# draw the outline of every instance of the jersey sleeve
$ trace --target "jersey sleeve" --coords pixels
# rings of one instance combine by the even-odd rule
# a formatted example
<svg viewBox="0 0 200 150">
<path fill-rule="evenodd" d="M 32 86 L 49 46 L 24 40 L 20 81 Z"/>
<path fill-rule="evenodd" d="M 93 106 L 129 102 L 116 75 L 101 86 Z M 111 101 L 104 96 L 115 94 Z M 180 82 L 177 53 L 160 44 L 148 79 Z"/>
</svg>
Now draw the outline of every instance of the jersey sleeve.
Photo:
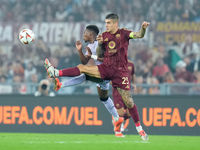
<svg viewBox="0 0 200 150">
<path fill-rule="evenodd" d="M 104 42 L 107 37 L 107 36 L 106 32 L 103 32 L 102 35 L 103 38 L 102 49 L 105 50 L 105 42 Z"/>
<path fill-rule="evenodd" d="M 92 51 L 92 48 L 90 44 L 88 44 L 87 47 L 89 47 L 91 51 Z M 88 55 L 87 49 L 84 55 Z M 92 52 L 92 53 L 93 53 L 94 52 Z"/>
<path fill-rule="evenodd" d="M 123 31 L 127 39 L 131 39 L 133 38 L 129 35 L 133 34 L 133 31 L 130 30 L 126 28 L 123 28 Z"/>
</svg>

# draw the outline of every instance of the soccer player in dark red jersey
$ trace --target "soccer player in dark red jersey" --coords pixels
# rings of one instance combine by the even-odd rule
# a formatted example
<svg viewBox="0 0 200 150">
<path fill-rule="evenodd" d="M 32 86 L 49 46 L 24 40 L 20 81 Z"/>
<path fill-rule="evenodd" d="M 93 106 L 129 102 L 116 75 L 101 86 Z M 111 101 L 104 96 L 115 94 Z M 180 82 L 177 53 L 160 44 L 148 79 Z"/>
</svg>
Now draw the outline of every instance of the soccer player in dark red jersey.
<svg viewBox="0 0 200 150">
<path fill-rule="evenodd" d="M 114 89 L 113 91 L 113 95 L 116 94 L 118 95 L 114 96 L 119 98 L 115 99 L 114 100 L 114 104 L 117 110 L 118 114 L 124 118 L 124 122 L 125 121 L 131 117 L 131 116 L 127 107 L 124 103 L 122 99 L 121 95 L 119 95 Z M 133 90 L 136 88 L 135 83 L 134 85 L 135 76 L 134 63 L 132 61 L 128 60 L 128 78 L 131 85 L 131 82 L 134 89 Z M 139 135 L 142 130 L 143 130 L 141 124 L 140 126 L 140 121 L 139 116 L 137 110 L 135 113 L 135 117 L 133 117 L 133 119 L 135 123 L 136 129 L 138 131 Z M 123 125 L 119 130 L 115 132 L 115 136 L 117 136 L 121 134 L 122 131 L 123 133 Z M 115 122 L 113 119 L 112 122 Z M 134 104 L 135 106 L 137 105 L 135 104 Z"/>
<path fill-rule="evenodd" d="M 127 64 L 128 62 L 127 53 L 129 41 L 130 39 L 139 38 L 143 38 L 145 34 L 146 29 L 150 24 L 147 22 L 143 22 L 141 26 L 141 30 L 137 32 L 130 31 L 124 28 L 120 29 L 119 26 L 119 18 L 117 14 L 112 13 L 107 15 L 105 20 L 106 26 L 107 31 L 97 36 L 97 38 L 99 45 L 97 49 L 98 54 L 100 57 L 101 52 L 104 51 L 104 59 L 103 63 L 99 65 L 89 66 L 80 64 L 77 67 L 60 70 L 56 69 L 49 63 L 48 59 L 45 60 L 45 66 L 50 77 L 67 76 L 71 77 L 73 76 L 77 76 L 83 73 L 92 77 L 100 78 L 104 80 L 111 80 L 112 82 L 113 90 L 115 94 L 113 96 L 114 99 L 118 99 L 120 94 L 124 103 L 128 109 L 130 114 L 132 118 L 136 118 L 135 115 L 138 114 L 137 108 L 132 98 L 129 80 L 128 79 L 128 69 Z M 140 135 L 143 140 L 148 140 L 148 135 L 141 128 Z"/>
</svg>

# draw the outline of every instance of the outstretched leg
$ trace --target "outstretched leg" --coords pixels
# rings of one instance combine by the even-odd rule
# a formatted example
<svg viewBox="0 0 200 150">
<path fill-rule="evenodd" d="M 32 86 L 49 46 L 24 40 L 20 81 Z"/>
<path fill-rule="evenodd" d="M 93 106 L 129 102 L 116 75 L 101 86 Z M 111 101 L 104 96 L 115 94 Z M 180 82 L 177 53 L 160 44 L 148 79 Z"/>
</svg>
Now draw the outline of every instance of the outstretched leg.
<svg viewBox="0 0 200 150">
<path fill-rule="evenodd" d="M 54 87 L 55 91 L 57 91 L 61 88 L 63 87 L 67 87 L 77 85 L 83 83 L 85 80 L 86 82 L 86 75 L 84 74 L 82 74 L 78 76 L 70 79 L 66 81 L 62 82 L 60 82 L 58 78 L 55 78 L 54 82 L 55 86 Z"/>
<path fill-rule="evenodd" d="M 76 67 L 70 68 L 68 68 L 60 70 L 57 69 L 52 66 L 48 59 L 45 59 L 44 64 L 45 67 L 47 71 L 47 75 L 48 73 L 49 77 L 54 78 L 60 76 L 66 76 L 71 77 L 78 76 L 83 73 L 92 77 L 101 78 L 100 73 L 97 66 L 91 66 L 83 65 L 81 64 Z"/>
</svg>

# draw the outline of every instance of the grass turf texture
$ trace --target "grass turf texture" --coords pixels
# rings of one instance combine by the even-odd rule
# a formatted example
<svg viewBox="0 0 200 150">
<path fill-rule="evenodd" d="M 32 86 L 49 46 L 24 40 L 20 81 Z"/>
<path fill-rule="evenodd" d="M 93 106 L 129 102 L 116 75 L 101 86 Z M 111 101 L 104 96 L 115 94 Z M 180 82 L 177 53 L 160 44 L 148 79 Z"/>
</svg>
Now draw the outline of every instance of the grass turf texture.
<svg viewBox="0 0 200 150">
<path fill-rule="evenodd" d="M 0 150 L 55 150 L 59 149 L 82 150 L 112 150 L 131 149 L 138 150 L 142 149 L 153 150 L 195 150 L 199 150 L 200 146 L 199 144 L 200 138 L 199 136 L 167 136 L 149 135 L 149 142 L 142 141 L 138 135 L 128 135 L 124 138 L 117 138 L 113 135 L 97 134 L 99 135 L 91 134 L 52 134 L 18 133 L 0 133 Z"/>
</svg>

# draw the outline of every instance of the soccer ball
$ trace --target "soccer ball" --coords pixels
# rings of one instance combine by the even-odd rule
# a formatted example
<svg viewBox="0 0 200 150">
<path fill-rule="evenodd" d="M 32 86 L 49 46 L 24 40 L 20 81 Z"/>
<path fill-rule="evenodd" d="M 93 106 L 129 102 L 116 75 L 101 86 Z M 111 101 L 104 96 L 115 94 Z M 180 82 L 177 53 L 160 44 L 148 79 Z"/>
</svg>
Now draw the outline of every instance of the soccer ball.
<svg viewBox="0 0 200 150">
<path fill-rule="evenodd" d="M 19 36 L 19 40 L 24 44 L 31 44 L 34 40 L 34 34 L 32 30 L 28 29 L 24 29 L 20 32 Z"/>
</svg>

